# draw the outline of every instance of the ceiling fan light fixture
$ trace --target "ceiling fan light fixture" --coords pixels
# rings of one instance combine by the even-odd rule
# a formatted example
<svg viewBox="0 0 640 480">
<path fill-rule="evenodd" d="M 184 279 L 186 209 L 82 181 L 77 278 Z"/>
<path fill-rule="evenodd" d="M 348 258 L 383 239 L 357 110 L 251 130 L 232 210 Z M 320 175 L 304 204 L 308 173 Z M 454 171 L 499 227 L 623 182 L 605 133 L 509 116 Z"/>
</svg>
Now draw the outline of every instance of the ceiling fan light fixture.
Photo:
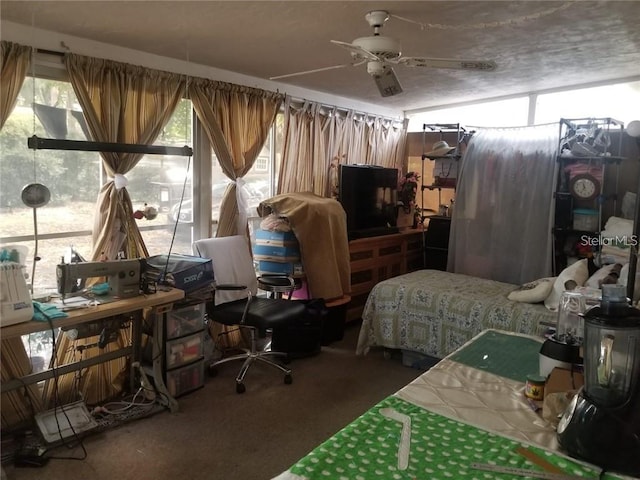
<svg viewBox="0 0 640 480">
<path fill-rule="evenodd" d="M 352 44 L 365 50 L 384 60 L 393 60 L 399 58 L 401 54 L 401 46 L 400 42 L 393 38 L 384 36 L 369 36 L 355 39 Z M 355 52 L 351 52 L 355 58 L 359 55 Z"/>
</svg>

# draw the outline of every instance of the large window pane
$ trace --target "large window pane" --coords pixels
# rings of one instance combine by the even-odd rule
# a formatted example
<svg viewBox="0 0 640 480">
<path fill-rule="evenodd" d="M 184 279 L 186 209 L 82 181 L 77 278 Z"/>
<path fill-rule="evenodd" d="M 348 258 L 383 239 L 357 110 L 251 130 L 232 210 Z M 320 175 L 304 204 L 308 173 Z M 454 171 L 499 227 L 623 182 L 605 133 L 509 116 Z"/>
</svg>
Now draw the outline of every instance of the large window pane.
<svg viewBox="0 0 640 480">
<path fill-rule="evenodd" d="M 625 83 L 538 95 L 537 99 L 535 120 L 537 124 L 557 122 L 562 118 L 605 118 L 609 117 L 627 123 L 640 117 L 640 81 Z"/>
<path fill-rule="evenodd" d="M 445 123 L 459 123 L 466 127 L 511 127 L 527 125 L 528 107 L 528 97 L 520 97 L 512 99 L 486 102 L 472 105 L 453 107 L 412 114 L 408 125 L 408 132 L 422 132 L 424 124 Z"/>
</svg>

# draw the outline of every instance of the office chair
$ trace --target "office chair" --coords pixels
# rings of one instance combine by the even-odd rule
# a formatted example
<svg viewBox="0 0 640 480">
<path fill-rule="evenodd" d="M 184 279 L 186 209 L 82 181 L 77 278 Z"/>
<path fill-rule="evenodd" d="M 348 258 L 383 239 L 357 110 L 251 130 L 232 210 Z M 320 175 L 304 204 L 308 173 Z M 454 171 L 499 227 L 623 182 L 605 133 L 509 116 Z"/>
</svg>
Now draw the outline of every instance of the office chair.
<svg viewBox="0 0 640 480">
<path fill-rule="evenodd" d="M 236 360 L 245 360 L 236 378 L 236 393 L 245 393 L 244 379 L 250 366 L 257 360 L 277 368 L 284 373 L 284 384 L 292 384 L 291 370 L 272 359 L 279 356 L 287 357 L 286 353 L 258 349 L 258 337 L 265 338 L 267 330 L 280 327 L 285 327 L 305 316 L 306 308 L 303 302 L 294 301 L 278 298 L 257 297 L 257 278 L 247 237 L 237 235 L 227 237 L 209 238 L 196 241 L 193 245 L 194 255 L 212 259 L 214 278 L 213 300 L 206 305 L 207 314 L 211 320 L 229 326 L 237 326 L 248 329 L 250 336 L 250 349 L 245 349 L 244 353 L 217 360 L 209 366 L 209 373 L 215 375 L 218 365 Z"/>
</svg>

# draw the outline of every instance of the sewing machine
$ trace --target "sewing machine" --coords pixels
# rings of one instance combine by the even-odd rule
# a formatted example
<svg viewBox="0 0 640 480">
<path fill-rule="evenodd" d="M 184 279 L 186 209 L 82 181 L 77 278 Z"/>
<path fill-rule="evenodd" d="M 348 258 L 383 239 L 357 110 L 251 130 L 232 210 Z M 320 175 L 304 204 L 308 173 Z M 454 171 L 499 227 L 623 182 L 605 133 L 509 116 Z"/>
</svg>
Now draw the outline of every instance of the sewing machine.
<svg viewBox="0 0 640 480">
<path fill-rule="evenodd" d="M 58 264 L 56 271 L 58 293 L 64 297 L 69 294 L 81 292 L 85 287 L 86 279 L 97 277 L 107 277 L 109 288 L 108 294 L 121 298 L 127 298 L 134 297 L 140 294 L 141 278 L 141 271 L 144 260 L 139 259 L 98 262 L 75 262 Z"/>
</svg>

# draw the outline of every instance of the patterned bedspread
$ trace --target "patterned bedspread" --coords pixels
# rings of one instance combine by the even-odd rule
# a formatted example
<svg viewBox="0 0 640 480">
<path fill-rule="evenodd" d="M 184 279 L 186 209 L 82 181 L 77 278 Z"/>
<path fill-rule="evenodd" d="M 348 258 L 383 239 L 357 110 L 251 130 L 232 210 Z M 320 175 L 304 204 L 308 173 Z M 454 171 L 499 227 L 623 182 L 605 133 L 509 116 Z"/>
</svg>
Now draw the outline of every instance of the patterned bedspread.
<svg viewBox="0 0 640 480">
<path fill-rule="evenodd" d="M 518 286 L 490 280 L 435 270 L 420 270 L 382 281 L 373 288 L 367 300 L 362 316 L 362 323 L 356 353 L 365 355 L 371 346 L 376 346 L 413 351 L 443 359 L 485 329 L 495 329 L 531 335 L 542 335 L 548 326 L 555 326 L 557 314 L 546 309 L 543 304 L 528 304 L 508 300 L 507 295 Z"/>
</svg>

